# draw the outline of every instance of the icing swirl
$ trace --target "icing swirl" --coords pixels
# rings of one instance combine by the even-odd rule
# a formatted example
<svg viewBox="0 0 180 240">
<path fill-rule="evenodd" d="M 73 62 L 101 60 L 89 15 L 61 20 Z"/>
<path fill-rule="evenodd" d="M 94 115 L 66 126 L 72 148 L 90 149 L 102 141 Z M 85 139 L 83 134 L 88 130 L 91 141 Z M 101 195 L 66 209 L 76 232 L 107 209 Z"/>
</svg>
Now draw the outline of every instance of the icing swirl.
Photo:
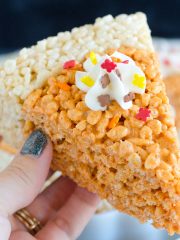
<svg viewBox="0 0 180 240">
<path fill-rule="evenodd" d="M 106 110 L 108 106 L 112 100 L 116 100 L 123 109 L 130 109 L 132 105 L 132 101 L 136 95 L 133 93 L 144 94 L 146 85 L 146 80 L 145 76 L 143 72 L 136 64 L 131 58 L 121 53 L 116 51 L 111 56 L 107 55 L 101 56 L 91 51 L 89 58 L 83 63 L 83 67 L 85 71 L 77 71 L 75 77 L 76 86 L 81 90 L 87 93 L 85 97 L 85 102 L 87 106 L 91 109 L 95 111 L 101 110 L 102 111 Z"/>
</svg>

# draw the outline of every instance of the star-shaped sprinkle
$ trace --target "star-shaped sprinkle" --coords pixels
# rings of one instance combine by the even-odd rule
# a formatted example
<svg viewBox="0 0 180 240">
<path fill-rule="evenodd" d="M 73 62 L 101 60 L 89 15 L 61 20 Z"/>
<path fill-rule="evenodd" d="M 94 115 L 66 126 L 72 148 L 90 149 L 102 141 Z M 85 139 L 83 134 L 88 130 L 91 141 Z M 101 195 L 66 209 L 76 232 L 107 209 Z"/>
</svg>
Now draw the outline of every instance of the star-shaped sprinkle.
<svg viewBox="0 0 180 240">
<path fill-rule="evenodd" d="M 97 60 L 96 55 L 92 50 L 90 53 L 90 58 L 91 62 L 95 65 L 97 64 Z"/>
<path fill-rule="evenodd" d="M 70 61 L 66 61 L 63 66 L 64 69 L 67 69 L 75 67 L 76 63 L 75 60 L 68 60 Z"/>
<path fill-rule="evenodd" d="M 89 76 L 85 76 L 80 79 L 81 81 L 82 82 L 89 87 L 92 87 L 94 85 L 95 81 Z"/>
<path fill-rule="evenodd" d="M 105 69 L 106 69 L 106 71 L 110 73 L 110 72 L 116 68 L 118 66 L 116 64 L 108 59 L 106 59 L 101 65 L 102 68 Z"/>
<path fill-rule="evenodd" d="M 146 88 L 145 87 L 145 84 L 146 80 L 145 76 L 140 75 L 138 74 L 134 74 L 132 82 L 133 85 L 138 87 L 142 89 Z"/>
<path fill-rule="evenodd" d="M 151 116 L 150 115 L 151 111 L 149 109 L 145 108 L 140 108 L 138 113 L 137 113 L 136 117 L 138 120 L 142 120 L 142 121 L 146 122 L 147 118 Z"/>
</svg>

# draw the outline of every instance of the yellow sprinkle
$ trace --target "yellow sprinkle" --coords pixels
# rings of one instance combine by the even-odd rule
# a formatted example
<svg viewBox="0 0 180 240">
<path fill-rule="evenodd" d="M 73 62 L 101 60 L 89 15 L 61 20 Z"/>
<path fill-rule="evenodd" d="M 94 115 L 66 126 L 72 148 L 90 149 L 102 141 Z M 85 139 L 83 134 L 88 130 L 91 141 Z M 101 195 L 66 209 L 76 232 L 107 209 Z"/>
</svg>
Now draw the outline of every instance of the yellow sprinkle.
<svg viewBox="0 0 180 240">
<path fill-rule="evenodd" d="M 97 60 L 96 55 L 92 50 L 90 53 L 90 58 L 91 62 L 95 65 L 97 64 Z"/>
<path fill-rule="evenodd" d="M 89 87 L 92 87 L 94 85 L 95 81 L 89 76 L 85 76 L 80 79 L 81 81 L 82 82 Z"/>
<path fill-rule="evenodd" d="M 146 88 L 145 87 L 145 82 L 146 78 L 145 77 L 138 74 L 134 74 L 132 83 L 133 85 L 138 87 L 142 89 Z"/>
</svg>

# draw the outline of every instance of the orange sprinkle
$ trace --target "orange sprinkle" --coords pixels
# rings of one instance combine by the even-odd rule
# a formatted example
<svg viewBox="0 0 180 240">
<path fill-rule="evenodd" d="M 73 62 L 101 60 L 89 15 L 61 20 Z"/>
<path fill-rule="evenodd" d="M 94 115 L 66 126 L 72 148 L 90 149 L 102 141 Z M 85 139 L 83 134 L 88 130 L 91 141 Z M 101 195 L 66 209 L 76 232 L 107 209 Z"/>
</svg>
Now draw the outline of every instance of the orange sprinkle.
<svg viewBox="0 0 180 240">
<path fill-rule="evenodd" d="M 111 57 L 112 61 L 118 63 L 122 62 L 121 59 L 115 57 Z"/>
<path fill-rule="evenodd" d="M 59 88 L 65 91 L 69 91 L 70 90 L 70 86 L 66 83 L 62 83 L 58 82 L 57 85 Z"/>
<path fill-rule="evenodd" d="M 110 129 L 115 127 L 119 121 L 120 117 L 117 115 L 115 116 L 109 121 L 108 128 Z"/>
</svg>

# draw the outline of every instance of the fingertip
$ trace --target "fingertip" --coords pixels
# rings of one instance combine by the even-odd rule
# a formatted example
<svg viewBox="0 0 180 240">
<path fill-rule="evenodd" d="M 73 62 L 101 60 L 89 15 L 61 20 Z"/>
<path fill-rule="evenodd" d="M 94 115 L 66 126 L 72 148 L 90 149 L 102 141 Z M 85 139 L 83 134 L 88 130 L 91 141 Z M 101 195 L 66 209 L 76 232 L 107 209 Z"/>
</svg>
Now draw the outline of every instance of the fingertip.
<svg viewBox="0 0 180 240">
<path fill-rule="evenodd" d="M 24 156 L 24 155 L 28 155 L 32 156 L 37 157 L 37 158 L 41 156 L 45 150 L 46 149 L 47 149 L 49 144 L 48 143 L 50 142 L 47 135 L 40 129 L 36 129 L 36 130 L 32 132 L 26 140 L 20 152 L 20 154 Z"/>
<path fill-rule="evenodd" d="M 46 145 L 39 156 L 34 156 L 34 157 L 39 159 L 40 160 L 46 159 L 50 162 L 52 161 L 53 151 L 52 143 L 51 142 L 49 138 L 47 138 L 47 143 Z"/>
</svg>

